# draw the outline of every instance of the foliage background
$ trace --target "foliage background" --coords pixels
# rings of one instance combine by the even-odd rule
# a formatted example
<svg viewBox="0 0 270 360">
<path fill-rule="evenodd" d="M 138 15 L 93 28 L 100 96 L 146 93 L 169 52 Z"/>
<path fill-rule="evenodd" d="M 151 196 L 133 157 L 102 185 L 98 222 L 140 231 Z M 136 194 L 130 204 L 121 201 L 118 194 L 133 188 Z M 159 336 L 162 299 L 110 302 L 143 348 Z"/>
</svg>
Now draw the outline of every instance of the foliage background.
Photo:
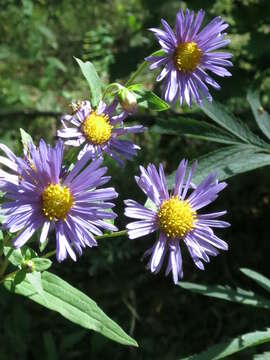
<svg viewBox="0 0 270 360">
<path fill-rule="evenodd" d="M 151 33 L 146 30 L 150 27 L 159 27 L 161 16 L 174 25 L 176 12 L 180 7 L 188 6 L 196 11 L 202 7 L 207 11 L 206 21 L 218 15 L 223 16 L 229 24 L 230 48 L 234 55 L 233 77 L 222 81 L 222 91 L 212 94 L 253 128 L 251 112 L 246 101 L 246 90 L 253 85 L 261 90 L 263 104 L 269 111 L 270 81 L 269 56 L 270 2 L 266 0 L 212 0 L 181 2 L 173 0 L 106 0 L 102 1 L 94 0 L 35 0 L 0 0 L 0 129 L 1 141 L 20 153 L 19 128 L 24 127 L 37 141 L 41 137 L 53 142 L 61 114 L 70 110 L 68 104 L 73 100 L 87 98 L 87 86 L 72 56 L 92 60 L 104 82 L 124 81 L 142 59 L 158 47 Z M 69 260 L 60 265 L 54 265 L 53 271 L 88 294 L 114 319 L 139 342 L 139 349 L 124 348 L 96 334 L 87 332 L 21 297 L 14 297 L 1 288 L 0 293 L 0 359 L 99 359 L 177 359 L 201 350 L 225 338 L 269 326 L 265 312 L 194 295 L 177 287 L 162 274 L 154 276 L 146 272 L 140 258 L 154 239 L 150 238 L 133 242 L 123 238 L 102 241 L 98 249 L 87 250 L 77 264 Z M 270 247 L 268 226 L 270 195 L 269 187 L 270 175 L 267 167 L 229 180 L 229 185 L 215 205 L 214 209 L 229 209 L 227 218 L 233 226 L 220 235 L 229 242 L 230 251 L 212 260 L 205 273 L 195 269 L 188 256 L 184 257 L 185 280 L 201 283 L 240 284 L 244 287 L 255 287 L 238 272 L 239 267 L 248 267 L 270 276 L 268 257 Z M 219 146 L 178 136 L 158 135 L 150 130 L 158 117 L 168 118 L 169 114 L 139 113 L 132 119 L 149 127 L 149 132 L 136 136 L 136 141 L 142 148 L 137 159 L 121 170 L 112 162 L 107 160 L 112 176 L 112 183 L 120 194 L 117 206 L 118 213 L 122 215 L 122 200 L 131 196 L 143 201 L 142 195 L 134 185 L 134 175 L 138 173 L 138 164 L 162 162 L 169 174 L 183 157 L 193 159 Z M 266 346 L 249 350 L 242 355 L 234 355 L 233 359 L 252 359 L 255 352 L 266 350 Z M 155 89 L 154 74 L 147 71 L 142 78 L 146 87 Z M 179 111 L 199 119 L 205 117 L 197 108 L 185 109 Z M 117 221 L 119 228 L 123 228 L 127 220 L 120 216 Z M 54 237 L 49 245 L 54 248 Z M 174 112 L 169 116 L 180 116 Z"/>
</svg>

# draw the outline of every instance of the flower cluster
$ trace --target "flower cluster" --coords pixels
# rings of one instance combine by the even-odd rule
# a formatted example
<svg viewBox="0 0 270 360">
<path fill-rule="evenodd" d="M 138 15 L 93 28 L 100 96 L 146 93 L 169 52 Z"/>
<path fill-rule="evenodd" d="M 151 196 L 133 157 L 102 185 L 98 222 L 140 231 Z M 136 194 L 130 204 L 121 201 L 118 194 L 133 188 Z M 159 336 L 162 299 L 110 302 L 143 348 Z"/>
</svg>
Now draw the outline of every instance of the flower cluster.
<svg viewBox="0 0 270 360">
<path fill-rule="evenodd" d="M 4 216 L 3 227 L 11 233 L 16 233 L 13 242 L 15 248 L 19 248 L 28 242 L 36 231 L 40 229 L 39 241 L 42 245 L 47 239 L 50 230 L 54 230 L 56 235 L 56 258 L 61 263 L 68 255 L 75 261 L 82 253 L 84 248 L 97 246 L 96 236 L 103 236 L 103 231 L 112 232 L 117 231 L 117 227 L 111 223 L 118 216 L 111 210 L 114 206 L 113 200 L 119 195 L 113 187 L 103 187 L 111 178 L 106 175 L 107 167 L 102 166 L 104 157 L 109 155 L 123 167 L 125 160 L 132 160 L 140 148 L 125 137 L 131 134 L 141 133 L 147 130 L 141 125 L 125 126 L 125 118 L 139 110 L 135 93 L 119 84 L 119 92 L 110 104 L 100 101 L 97 108 L 92 108 L 90 101 L 82 101 L 72 104 L 73 111 L 72 115 L 65 115 L 61 120 L 63 127 L 56 132 L 59 138 L 54 148 L 41 139 L 37 147 L 31 140 L 26 145 L 23 158 L 17 156 L 6 146 L 0 143 L 0 148 L 5 155 L 0 157 L 0 163 L 4 169 L 0 169 L 0 190 L 5 193 L 4 202 L 1 206 L 1 211 Z M 134 179 L 152 204 L 150 208 L 130 199 L 125 201 L 125 215 L 136 220 L 126 226 L 126 232 L 131 240 L 156 232 L 158 233 L 157 239 L 153 246 L 145 252 L 143 257 L 151 256 L 147 266 L 153 274 L 159 272 L 167 254 L 168 260 L 166 275 L 172 272 L 174 284 L 183 276 L 181 245 L 185 244 L 195 265 L 200 269 L 204 269 L 203 261 L 210 262 L 210 256 L 216 256 L 220 250 L 227 250 L 227 244 L 215 235 L 212 228 L 223 228 L 229 226 L 227 222 L 217 219 L 227 211 L 201 214 L 200 210 L 215 200 L 227 184 L 223 182 L 219 183 L 215 173 L 210 174 L 197 186 L 192 183 L 196 162 L 187 170 L 189 163 L 183 159 L 177 169 L 174 189 L 169 192 L 162 164 L 158 169 L 152 164 L 140 168 L 142 174 Z M 165 53 L 161 56 L 150 56 L 146 60 L 151 63 L 150 69 L 165 66 L 156 81 L 166 79 L 163 91 L 165 100 L 174 104 L 179 97 L 181 106 L 185 100 L 191 106 L 194 99 L 196 103 L 201 104 L 203 94 L 208 100 L 212 99 L 206 84 L 219 89 L 219 85 L 206 73 L 207 69 L 220 76 L 231 75 L 225 68 L 232 65 L 228 59 L 232 54 L 214 51 L 229 43 L 223 32 L 228 25 L 220 18 L 215 19 L 202 30 L 199 30 L 205 14 L 201 9 L 196 16 L 189 10 L 177 12 L 176 35 L 166 21 L 162 20 L 164 30 L 152 29 Z M 65 166 L 63 160 L 64 144 L 78 149 L 76 163 Z"/>
</svg>

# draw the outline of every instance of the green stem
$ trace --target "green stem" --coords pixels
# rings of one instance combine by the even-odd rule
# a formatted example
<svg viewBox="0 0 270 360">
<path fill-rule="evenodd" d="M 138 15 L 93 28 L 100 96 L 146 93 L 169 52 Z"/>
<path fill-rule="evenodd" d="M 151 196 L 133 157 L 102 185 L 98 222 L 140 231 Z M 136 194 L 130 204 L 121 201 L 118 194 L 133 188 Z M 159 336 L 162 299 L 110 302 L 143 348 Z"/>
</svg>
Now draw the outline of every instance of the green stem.
<svg viewBox="0 0 270 360">
<path fill-rule="evenodd" d="M 21 270 L 17 270 L 15 271 L 5 275 L 0 281 L 0 284 L 4 282 L 6 280 L 10 278 L 15 277 L 15 275 Z"/>
<path fill-rule="evenodd" d="M 149 64 L 145 61 L 141 63 L 138 68 L 131 76 L 128 80 L 125 85 L 127 87 L 131 85 L 137 77 L 148 65 Z"/>
<path fill-rule="evenodd" d="M 147 61 L 145 61 L 141 63 L 138 68 L 131 76 L 128 80 L 125 85 L 127 87 L 131 85 L 139 74 L 149 65 Z M 154 52 L 149 56 L 162 56 L 166 53 L 162 50 L 159 50 Z"/>
<path fill-rule="evenodd" d="M 3 245 L 1 249 L 0 250 L 0 256 L 2 256 L 4 251 L 4 247 L 7 245 L 9 238 L 7 234 L 3 239 Z"/>
<path fill-rule="evenodd" d="M 8 253 L 4 260 L 2 265 L 0 269 L 0 278 L 4 276 L 2 275 L 4 275 L 9 263 L 9 256 L 12 254 L 13 250 L 12 248 L 11 248 Z"/>
<path fill-rule="evenodd" d="M 120 236 L 124 236 L 127 235 L 127 230 L 120 230 L 122 231 L 114 232 L 110 233 L 102 235 L 103 236 L 95 236 L 96 241 L 97 240 L 107 238 L 112 238 Z"/>
<path fill-rule="evenodd" d="M 112 238 L 116 237 L 123 236 L 127 235 L 127 230 L 121 230 L 121 231 L 109 233 L 105 234 L 101 236 L 95 236 L 95 239 L 98 240 L 108 238 Z M 56 254 L 56 250 L 54 250 L 52 251 L 47 253 L 42 257 L 45 258 L 49 258 L 54 255 Z"/>
<path fill-rule="evenodd" d="M 115 94 L 112 95 L 115 95 L 120 90 L 121 86 L 120 84 L 116 83 L 113 83 L 109 84 L 105 90 L 102 97 L 102 100 L 104 100 L 108 92 L 111 92 L 112 94 L 112 90 L 115 89 Z"/>
</svg>

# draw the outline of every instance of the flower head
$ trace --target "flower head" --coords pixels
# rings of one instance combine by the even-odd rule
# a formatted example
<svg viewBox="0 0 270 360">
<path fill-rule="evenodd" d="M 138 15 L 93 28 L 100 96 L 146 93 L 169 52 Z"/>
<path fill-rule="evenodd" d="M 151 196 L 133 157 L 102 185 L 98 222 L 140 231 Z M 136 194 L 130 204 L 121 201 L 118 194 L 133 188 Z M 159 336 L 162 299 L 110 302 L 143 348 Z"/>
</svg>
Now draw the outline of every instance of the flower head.
<svg viewBox="0 0 270 360">
<path fill-rule="evenodd" d="M 110 177 L 103 175 L 107 172 L 107 167 L 101 167 L 102 159 L 94 160 L 87 166 L 91 158 L 91 152 L 86 152 L 69 173 L 62 171 L 63 143 L 60 139 L 54 148 L 41 140 L 38 148 L 29 143 L 29 159 L 18 158 L 6 147 L 0 146 L 4 150 L 12 163 L 9 162 L 5 164 L 17 173 L 0 179 L 0 189 L 6 192 L 5 197 L 10 199 L 2 205 L 2 211 L 6 217 L 2 225 L 12 233 L 20 231 L 13 241 L 16 248 L 23 246 L 40 227 L 41 229 L 40 242 L 43 243 L 46 239 L 50 228 L 55 228 L 57 248 L 57 260 L 60 262 L 66 258 L 68 254 L 72 259 L 76 261 L 76 253 L 82 255 L 82 248 L 98 245 L 93 235 L 102 235 L 100 228 L 111 231 L 118 230 L 115 226 L 105 220 L 115 218 L 116 214 L 110 211 L 114 204 L 106 201 L 116 198 L 118 195 L 113 188 L 98 188 L 109 181 Z"/>
<path fill-rule="evenodd" d="M 166 253 L 169 253 L 169 258 L 166 275 L 172 272 L 174 282 L 177 283 L 179 278 L 183 278 L 182 259 L 180 244 L 184 242 L 195 264 L 199 269 L 204 270 L 204 266 L 202 260 L 209 263 L 210 259 L 209 256 L 215 256 L 219 253 L 218 249 L 227 250 L 228 247 L 226 243 L 215 235 L 211 227 L 221 228 L 229 226 L 231 224 L 216 219 L 226 213 L 226 211 L 212 213 L 200 214 L 199 210 L 212 202 L 218 197 L 218 193 L 227 186 L 225 182 L 218 183 L 215 172 L 211 174 L 197 186 L 191 183 L 196 164 L 195 162 L 187 175 L 187 168 L 188 162 L 182 159 L 177 170 L 174 188 L 171 194 L 169 193 L 162 165 L 159 166 L 159 172 L 153 164 L 149 164 L 147 169 L 141 167 L 141 176 L 135 178 L 138 185 L 154 205 L 149 209 L 133 200 L 126 200 L 125 216 L 139 220 L 127 224 L 128 234 L 130 239 L 134 239 L 154 232 L 159 230 L 159 235 L 157 240 L 151 248 L 145 252 L 144 256 L 151 256 L 147 266 L 150 271 L 154 273 L 158 273 L 163 263 Z"/>
<path fill-rule="evenodd" d="M 137 151 L 140 147 L 127 140 L 121 140 L 117 138 L 126 134 L 143 132 L 146 129 L 142 126 L 135 126 L 127 127 L 123 126 L 123 121 L 126 117 L 129 114 L 125 111 L 118 115 L 113 115 L 118 103 L 117 99 L 108 106 L 103 102 L 101 101 L 97 109 L 92 109 L 91 105 L 89 101 L 78 102 L 75 106 L 73 114 L 64 116 L 62 119 L 63 128 L 57 132 L 57 135 L 62 138 L 67 139 L 64 144 L 74 146 L 80 146 L 81 144 L 85 144 L 79 154 L 78 159 L 80 159 L 86 151 L 90 151 L 92 155 L 92 158 L 98 158 L 104 153 L 112 157 L 121 165 L 123 165 L 123 161 L 120 157 L 130 160 L 133 156 L 137 155 Z M 73 127 L 66 126 L 71 123 Z"/>
<path fill-rule="evenodd" d="M 214 51 L 228 44 L 229 40 L 224 38 L 226 34 L 223 32 L 228 26 L 221 17 L 214 18 L 206 27 L 199 31 L 205 14 L 203 10 L 200 10 L 197 15 L 187 9 L 185 13 L 182 10 L 177 13 L 176 20 L 176 35 L 165 20 L 161 20 L 164 30 L 154 28 L 150 29 L 156 36 L 165 54 L 162 56 L 151 56 L 145 59 L 150 63 L 150 70 L 164 66 L 156 81 L 164 80 L 163 95 L 166 101 L 174 104 L 179 97 L 181 106 L 185 99 L 188 105 L 192 107 L 192 98 L 197 104 L 201 104 L 203 94 L 209 101 L 213 101 L 207 85 L 210 85 L 216 89 L 220 89 L 219 84 L 206 73 L 207 69 L 220 77 L 231 76 L 230 72 L 225 68 L 233 65 L 228 59 L 232 57 L 232 54 L 226 52 Z"/>
</svg>

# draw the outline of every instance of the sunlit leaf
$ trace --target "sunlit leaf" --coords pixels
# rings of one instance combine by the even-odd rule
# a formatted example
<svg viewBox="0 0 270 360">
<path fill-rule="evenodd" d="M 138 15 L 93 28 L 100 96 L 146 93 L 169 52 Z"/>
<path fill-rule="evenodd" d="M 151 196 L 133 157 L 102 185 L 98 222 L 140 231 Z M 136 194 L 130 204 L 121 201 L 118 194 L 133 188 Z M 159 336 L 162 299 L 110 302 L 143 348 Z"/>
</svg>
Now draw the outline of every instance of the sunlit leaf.
<svg viewBox="0 0 270 360">
<path fill-rule="evenodd" d="M 218 344 L 210 347 L 206 350 L 199 354 L 195 354 L 180 360 L 216 360 L 226 358 L 226 357 L 241 351 L 247 348 L 257 346 L 266 342 L 270 342 L 270 328 L 265 331 L 257 331 L 238 336 Z"/>
<path fill-rule="evenodd" d="M 263 287 L 266 291 L 270 292 L 270 280 L 266 277 L 255 271 L 245 268 L 241 268 L 240 271 L 247 276 L 256 282 L 259 286 Z"/>
<path fill-rule="evenodd" d="M 270 139 L 270 116 L 267 111 L 263 108 L 260 102 L 259 95 L 260 94 L 256 91 L 249 90 L 247 95 L 247 99 L 250 105 L 257 124 L 261 130 L 268 139 Z"/>
<path fill-rule="evenodd" d="M 43 292 L 43 296 L 41 296 L 28 280 L 27 278 L 13 289 L 13 280 L 9 279 L 4 282 L 5 287 L 9 290 L 26 297 L 48 308 L 57 312 L 67 319 L 87 329 L 94 330 L 115 341 L 125 345 L 137 346 L 137 342 L 128 335 L 98 307 L 96 303 L 86 295 L 63 280 L 55 275 L 46 271 L 41 274 Z"/>
<path fill-rule="evenodd" d="M 270 301 L 259 295 L 258 295 L 251 291 L 247 291 L 243 289 L 239 288 L 234 289 L 228 286 L 214 285 L 205 285 L 187 282 L 179 282 L 178 284 L 181 288 L 203 295 L 220 299 L 228 301 L 252 306 L 266 309 L 270 310 Z"/>
<path fill-rule="evenodd" d="M 75 59 L 80 67 L 81 71 L 88 83 L 90 90 L 90 94 L 91 104 L 95 107 L 97 106 L 102 97 L 101 82 L 93 64 L 92 63 L 88 61 L 84 62 L 81 60 L 75 57 Z"/>
</svg>

